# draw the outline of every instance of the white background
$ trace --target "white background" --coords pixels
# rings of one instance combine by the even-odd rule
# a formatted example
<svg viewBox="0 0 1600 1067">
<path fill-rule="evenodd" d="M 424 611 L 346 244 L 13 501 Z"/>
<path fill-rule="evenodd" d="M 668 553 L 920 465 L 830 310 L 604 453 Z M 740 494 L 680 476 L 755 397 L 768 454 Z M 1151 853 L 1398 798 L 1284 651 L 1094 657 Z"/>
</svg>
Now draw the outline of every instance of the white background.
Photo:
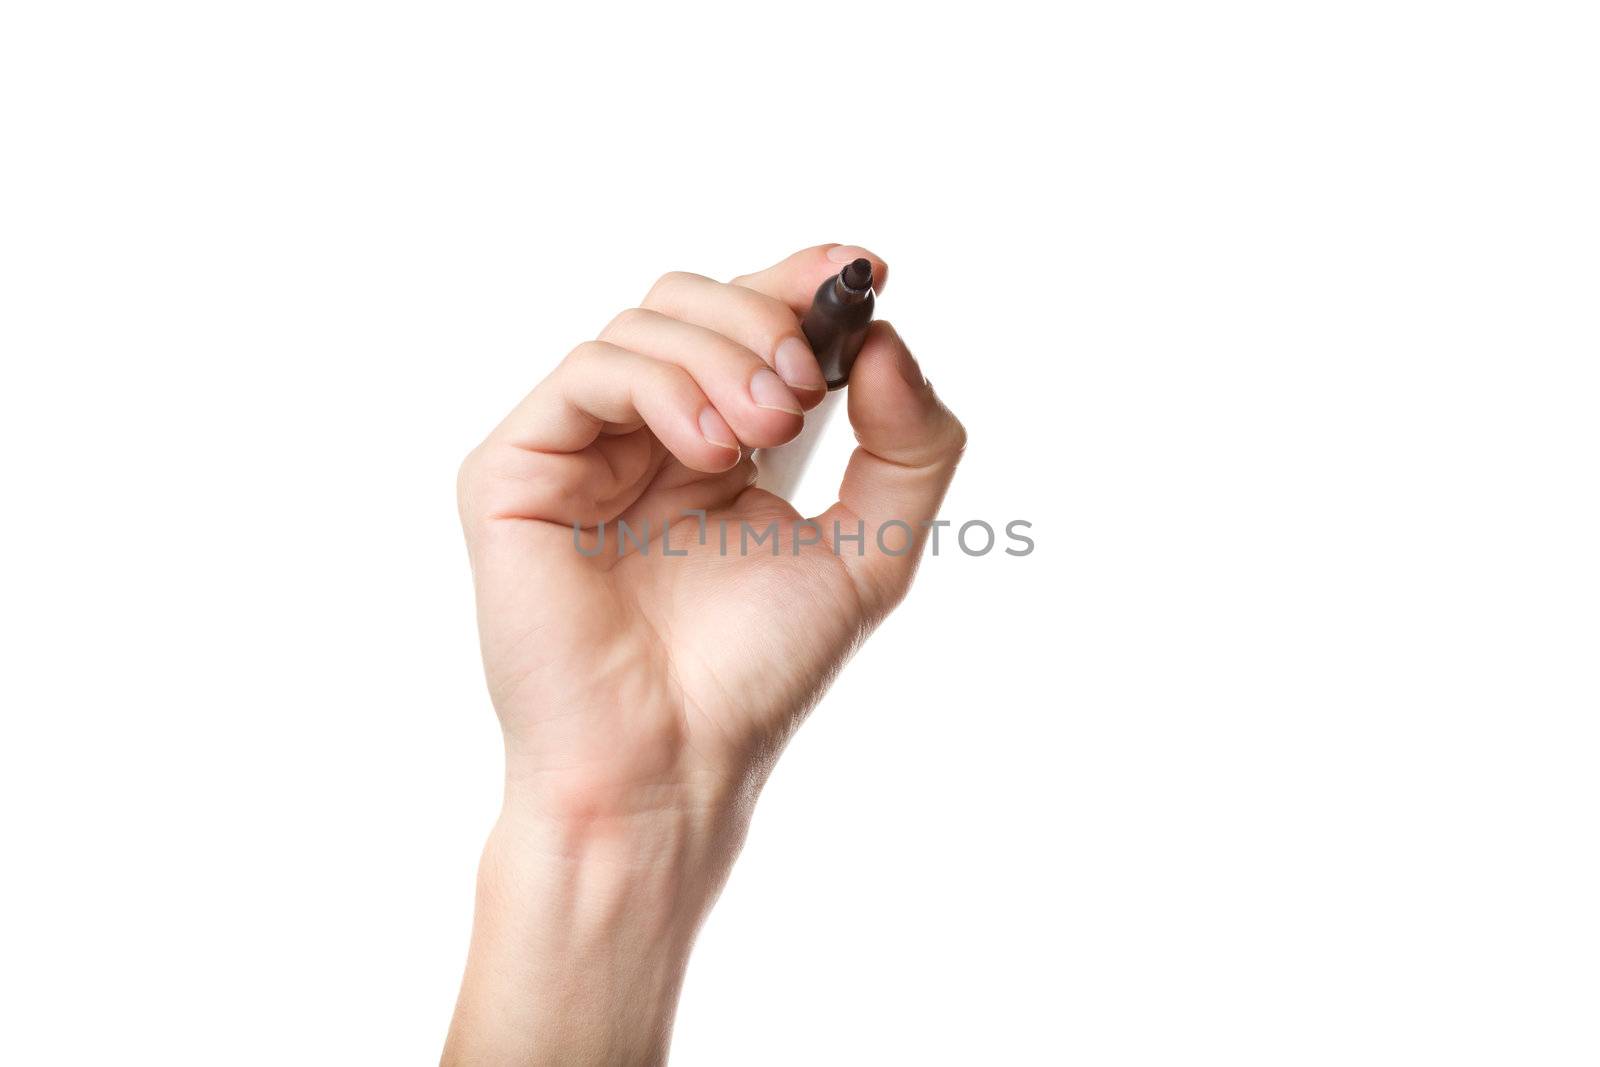
<svg viewBox="0 0 1600 1067">
<path fill-rule="evenodd" d="M 0 679 L 0 1059 L 20 1064 L 426 1064 L 437 1058 L 464 956 L 476 855 L 498 802 L 499 740 L 481 683 L 452 483 L 462 455 L 555 361 L 672 268 L 730 277 L 822 240 L 867 244 L 894 268 L 882 303 L 972 435 L 945 517 L 1034 522 L 1033 556 L 928 559 L 912 597 L 852 664 L 771 779 L 744 857 L 700 941 L 682 1001 L 673 1059 L 680 1064 L 1593 1064 L 1600 1056 L 1600 727 L 1597 37 L 1580 4 L 866 5 L 88 4 L 7 4 L 0 19 L 0 455 L 4 464 Z"/>
</svg>

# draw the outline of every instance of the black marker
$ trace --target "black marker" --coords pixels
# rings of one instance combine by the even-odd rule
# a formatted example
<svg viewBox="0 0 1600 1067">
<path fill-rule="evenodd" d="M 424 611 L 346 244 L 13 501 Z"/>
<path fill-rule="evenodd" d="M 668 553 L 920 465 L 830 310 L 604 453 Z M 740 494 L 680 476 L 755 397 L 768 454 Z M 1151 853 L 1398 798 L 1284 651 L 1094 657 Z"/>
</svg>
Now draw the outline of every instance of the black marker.
<svg viewBox="0 0 1600 1067">
<path fill-rule="evenodd" d="M 816 292 L 813 304 L 804 317 L 802 329 L 816 356 L 828 390 L 836 390 L 846 385 L 853 364 L 863 344 L 866 331 L 874 312 L 873 275 L 871 262 L 863 257 L 850 262 L 838 275 L 825 281 Z"/>
<path fill-rule="evenodd" d="M 858 257 L 817 289 L 813 304 L 803 318 L 802 329 L 817 358 L 829 393 L 806 417 L 803 431 L 792 441 L 776 448 L 760 450 L 756 457 L 759 475 L 756 485 L 788 500 L 797 485 L 833 414 L 844 398 L 840 390 L 846 385 L 874 312 L 873 274 L 871 261 Z"/>
</svg>

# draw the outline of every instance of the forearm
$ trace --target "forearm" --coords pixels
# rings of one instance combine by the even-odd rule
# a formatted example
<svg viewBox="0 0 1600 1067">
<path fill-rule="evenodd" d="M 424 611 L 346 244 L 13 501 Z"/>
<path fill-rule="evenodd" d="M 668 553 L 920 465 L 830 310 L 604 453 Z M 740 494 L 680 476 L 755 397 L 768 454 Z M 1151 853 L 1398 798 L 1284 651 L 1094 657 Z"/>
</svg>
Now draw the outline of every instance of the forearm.
<svg viewBox="0 0 1600 1067">
<path fill-rule="evenodd" d="M 480 865 L 473 936 L 465 978 L 443 1058 L 444 1064 L 659 1064 L 666 1060 L 674 1011 L 693 938 L 731 863 L 731 826 L 671 809 L 621 820 L 551 817 L 508 804 L 491 834 Z"/>
</svg>

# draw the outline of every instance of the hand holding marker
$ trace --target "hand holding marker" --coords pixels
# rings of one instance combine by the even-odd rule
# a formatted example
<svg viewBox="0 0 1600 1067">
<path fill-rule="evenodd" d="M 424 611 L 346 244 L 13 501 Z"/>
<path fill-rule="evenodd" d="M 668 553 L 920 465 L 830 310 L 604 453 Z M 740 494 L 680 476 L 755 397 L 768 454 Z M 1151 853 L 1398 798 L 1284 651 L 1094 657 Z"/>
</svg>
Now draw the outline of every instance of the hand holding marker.
<svg viewBox="0 0 1600 1067">
<path fill-rule="evenodd" d="M 852 246 L 820 245 L 726 283 L 684 271 L 664 274 L 642 300 L 564 358 L 464 461 L 458 484 L 477 597 L 485 673 L 505 738 L 505 807 L 484 849 L 472 946 L 443 1063 L 522 1063 L 534 1049 L 550 1063 L 661 1063 L 690 947 L 745 837 L 755 798 L 783 745 L 864 639 L 905 596 L 966 440 L 962 425 L 937 398 L 898 332 L 872 318 L 872 285 L 887 269 Z M 854 447 L 813 526 L 850 539 L 855 551 L 795 532 L 748 554 L 694 537 L 687 516 L 671 553 L 642 546 L 599 559 L 576 552 L 572 530 L 698 508 L 743 530 L 802 519 L 796 508 L 768 492 L 748 492 L 754 466 L 747 450 L 788 440 L 820 421 L 801 412 L 826 384 L 834 404 L 849 380 Z M 906 550 L 890 551 L 877 535 L 899 526 Z M 770 554 L 782 539 L 789 544 L 779 565 Z"/>
<path fill-rule="evenodd" d="M 852 367 L 861 348 L 875 309 L 872 264 L 867 258 L 857 258 L 818 288 L 812 305 L 802 321 L 802 329 L 822 371 L 829 394 L 808 416 L 803 431 L 792 441 L 780 447 L 762 450 L 756 459 L 760 473 L 756 484 L 761 488 L 787 499 L 796 487 L 841 398 Z"/>
</svg>

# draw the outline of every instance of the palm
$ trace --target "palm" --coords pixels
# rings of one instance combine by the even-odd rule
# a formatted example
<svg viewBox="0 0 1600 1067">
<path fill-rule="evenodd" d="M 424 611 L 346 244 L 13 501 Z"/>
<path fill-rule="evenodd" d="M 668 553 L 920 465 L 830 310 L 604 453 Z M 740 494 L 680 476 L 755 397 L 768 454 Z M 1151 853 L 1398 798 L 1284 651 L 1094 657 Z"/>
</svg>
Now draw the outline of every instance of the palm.
<svg viewBox="0 0 1600 1067">
<path fill-rule="evenodd" d="M 483 633 L 491 690 L 508 733 L 527 746 L 530 758 L 553 773 L 578 770 L 587 784 L 599 776 L 614 785 L 658 779 L 666 769 L 735 780 L 781 744 L 861 629 L 861 607 L 846 569 L 825 543 L 793 547 L 794 510 L 783 500 L 761 490 L 718 487 L 722 476 L 700 476 L 668 458 L 636 497 L 614 496 L 603 551 L 591 558 L 577 551 L 570 526 L 520 521 L 504 534 L 485 574 L 499 589 Z M 645 518 L 658 536 L 663 515 L 674 518 L 667 541 L 674 555 L 665 555 L 659 535 L 644 552 L 631 541 L 619 551 L 616 520 L 638 529 Z M 687 498 L 706 510 L 704 544 L 698 517 L 675 514 L 664 505 Z M 780 535 L 776 555 L 770 538 L 756 545 L 752 539 L 775 522 Z M 741 555 L 741 530 L 752 537 Z"/>
</svg>

